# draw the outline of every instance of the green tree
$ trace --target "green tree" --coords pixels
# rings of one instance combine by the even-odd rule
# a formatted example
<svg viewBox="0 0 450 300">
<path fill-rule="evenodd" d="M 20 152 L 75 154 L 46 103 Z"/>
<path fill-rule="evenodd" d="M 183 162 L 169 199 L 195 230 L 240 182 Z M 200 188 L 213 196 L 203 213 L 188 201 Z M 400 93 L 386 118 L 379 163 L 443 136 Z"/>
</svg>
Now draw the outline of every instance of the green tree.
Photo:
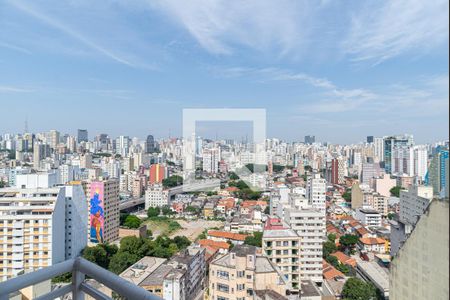
<svg viewBox="0 0 450 300">
<path fill-rule="evenodd" d="M 140 259 L 136 254 L 132 254 L 124 251 L 120 251 L 115 255 L 113 256 L 110 262 L 110 264 L 108 269 L 112 272 L 116 274 L 119 274 L 132 265 L 137 261 Z"/>
<path fill-rule="evenodd" d="M 6 184 L 3 180 L 2 178 L 0 181 L 0 188 L 4 188 L 6 185 Z"/>
<path fill-rule="evenodd" d="M 183 184 L 183 179 L 181 176 L 175 175 L 173 175 L 167 178 L 162 180 L 163 187 L 168 188 L 175 187 Z"/>
<path fill-rule="evenodd" d="M 239 180 L 239 176 L 235 173 L 234 172 L 230 172 L 229 175 L 230 180 Z"/>
<path fill-rule="evenodd" d="M 387 218 L 390 220 L 394 219 L 397 214 L 393 212 L 389 212 L 391 213 L 388 213 Z"/>
<path fill-rule="evenodd" d="M 267 206 L 266 207 L 264 211 L 265 214 L 269 215 L 270 213 L 270 209 L 269 205 Z"/>
<path fill-rule="evenodd" d="M 327 257 L 331 254 L 337 251 L 337 247 L 335 243 L 331 241 L 326 241 L 323 245 L 323 257 L 325 258 Z"/>
<path fill-rule="evenodd" d="M 149 218 L 153 218 L 159 216 L 160 212 L 160 208 L 158 207 L 150 207 L 147 212 L 147 214 Z"/>
<path fill-rule="evenodd" d="M 339 240 L 341 250 L 344 251 L 348 252 L 353 253 L 355 246 L 359 239 L 357 235 L 348 234 L 344 234 L 346 235 L 341 236 Z"/>
<path fill-rule="evenodd" d="M 173 215 L 177 213 L 173 211 L 170 207 L 171 206 L 166 205 L 162 207 L 161 210 L 162 214 L 166 216 L 168 215 L 170 215 L 168 216 Z"/>
<path fill-rule="evenodd" d="M 176 236 L 173 240 L 173 242 L 177 245 L 178 249 L 183 249 L 187 247 L 191 244 L 190 240 L 186 237 L 184 236 Z"/>
<path fill-rule="evenodd" d="M 128 215 L 125 220 L 124 225 L 125 227 L 132 228 L 139 228 L 142 222 L 143 221 L 136 216 L 134 215 Z"/>
<path fill-rule="evenodd" d="M 402 187 L 398 186 L 396 186 L 390 189 L 390 191 L 391 195 L 396 197 L 400 197 L 400 190 L 402 190 Z"/>
<path fill-rule="evenodd" d="M 348 202 L 352 201 L 351 200 L 351 193 L 350 191 L 346 191 L 342 194 L 342 198 Z"/>
<path fill-rule="evenodd" d="M 128 213 L 120 213 L 120 225 L 123 226 L 126 219 L 130 214 Z"/>
<path fill-rule="evenodd" d="M 328 240 L 334 243 L 336 239 L 336 235 L 332 233 L 330 233 L 330 235 L 329 233 L 327 237 L 328 239 Z"/>
<path fill-rule="evenodd" d="M 197 215 L 199 214 L 200 210 L 198 207 L 192 206 L 190 206 L 190 205 L 186 207 L 185 211 L 189 213 L 191 213 Z"/>
<path fill-rule="evenodd" d="M 244 243 L 244 244 L 249 245 L 260 247 L 262 247 L 262 237 L 263 233 L 261 232 L 254 232 L 253 235 L 249 236 L 246 237 Z"/>
<path fill-rule="evenodd" d="M 341 294 L 344 299 L 353 300 L 376 300 L 376 290 L 372 283 L 367 283 L 355 277 L 351 277 L 345 283 Z"/>
<path fill-rule="evenodd" d="M 110 261 L 110 257 L 105 249 L 105 248 L 100 245 L 95 245 L 97 246 L 90 247 L 86 247 L 82 252 L 82 257 L 89 261 L 95 263 L 101 267 L 106 268 L 107 270 Z"/>
</svg>

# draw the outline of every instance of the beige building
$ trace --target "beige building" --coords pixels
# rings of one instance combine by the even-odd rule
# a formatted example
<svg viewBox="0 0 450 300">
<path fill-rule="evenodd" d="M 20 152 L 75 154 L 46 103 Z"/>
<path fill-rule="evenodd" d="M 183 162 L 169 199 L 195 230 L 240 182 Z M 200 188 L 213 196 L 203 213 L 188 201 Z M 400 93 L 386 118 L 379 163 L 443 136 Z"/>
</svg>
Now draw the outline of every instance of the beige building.
<svg viewBox="0 0 450 300">
<path fill-rule="evenodd" d="M 390 189 L 396 186 L 397 184 L 396 179 L 391 178 L 389 174 L 384 174 L 382 178 L 379 178 L 375 179 L 374 183 L 374 187 L 375 191 L 381 195 L 388 197 L 390 196 Z"/>
<path fill-rule="evenodd" d="M 351 205 L 352 209 L 355 209 L 363 206 L 363 192 L 358 182 L 356 182 L 352 185 L 351 192 Z"/>
<path fill-rule="evenodd" d="M 268 258 L 259 254 L 257 248 L 253 246 L 243 245 L 237 245 L 228 253 L 216 259 L 210 263 L 209 272 L 209 299 L 214 300 L 250 300 L 255 298 L 257 292 L 262 291 L 276 295 L 277 299 L 283 299 L 286 292 L 286 283 L 282 275 Z"/>
<path fill-rule="evenodd" d="M 288 225 L 282 224 L 280 220 L 275 218 L 269 218 L 265 226 L 262 240 L 263 254 L 269 258 L 279 269 L 285 277 L 285 279 L 288 283 L 287 289 L 293 293 L 297 293 L 301 290 L 300 271 L 300 248 L 301 240 L 298 234 L 294 230 L 290 229 Z"/>
<path fill-rule="evenodd" d="M 374 193 L 372 193 L 367 199 L 366 203 L 371 206 L 374 210 L 378 211 L 381 215 L 386 216 L 388 212 L 388 197 L 386 197 L 382 195 Z"/>
<path fill-rule="evenodd" d="M 64 189 L 56 188 L 31 188 L 27 189 L 8 188 L 0 190 L 0 281 L 4 281 L 10 278 L 15 277 L 21 272 L 33 271 L 63 261 L 65 257 L 65 198 Z"/>
<path fill-rule="evenodd" d="M 448 199 L 443 201 L 437 200 L 433 200 L 419 220 L 411 234 L 392 261 L 390 277 L 390 299 L 395 300 L 423 299 L 444 300 L 449 299 L 449 228 L 449 204 Z"/>
</svg>

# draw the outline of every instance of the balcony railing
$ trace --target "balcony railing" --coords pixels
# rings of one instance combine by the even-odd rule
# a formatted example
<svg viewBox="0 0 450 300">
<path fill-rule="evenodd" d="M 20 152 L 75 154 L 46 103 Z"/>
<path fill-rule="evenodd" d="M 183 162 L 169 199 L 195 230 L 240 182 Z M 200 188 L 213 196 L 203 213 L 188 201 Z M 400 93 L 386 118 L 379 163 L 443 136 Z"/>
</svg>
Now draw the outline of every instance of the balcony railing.
<svg viewBox="0 0 450 300">
<path fill-rule="evenodd" d="M 29 273 L 8 280 L 0 283 L 0 300 L 8 300 L 11 293 L 15 293 L 22 289 L 53 278 L 68 272 L 72 272 L 72 283 L 52 291 L 35 299 L 38 300 L 50 300 L 71 293 L 73 300 L 83 300 L 86 293 L 95 299 L 105 300 L 110 298 L 85 282 L 85 275 L 101 283 L 124 298 L 132 300 L 161 300 L 161 298 L 106 270 L 82 258 L 79 257 L 74 259 L 69 260 Z"/>
</svg>

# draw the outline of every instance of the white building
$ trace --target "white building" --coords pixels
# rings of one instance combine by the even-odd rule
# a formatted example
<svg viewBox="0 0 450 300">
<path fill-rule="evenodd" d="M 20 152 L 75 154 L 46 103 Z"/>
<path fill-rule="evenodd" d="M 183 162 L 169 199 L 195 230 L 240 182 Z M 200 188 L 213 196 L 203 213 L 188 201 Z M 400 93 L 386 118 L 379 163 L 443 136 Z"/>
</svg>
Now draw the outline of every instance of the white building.
<svg viewBox="0 0 450 300">
<path fill-rule="evenodd" d="M 427 163 L 428 159 L 428 151 L 426 146 L 415 146 L 414 148 L 413 146 L 414 156 L 414 174 L 416 177 L 417 175 L 421 182 L 425 181 L 425 177 L 428 169 Z"/>
<path fill-rule="evenodd" d="M 384 161 L 384 139 L 381 137 L 375 137 L 374 140 L 374 147 L 375 161 L 378 162 Z"/>
<path fill-rule="evenodd" d="M 145 194 L 145 209 L 147 209 L 150 207 L 159 207 L 170 204 L 169 203 L 169 192 L 168 190 L 164 190 L 163 186 L 158 184 L 154 184 L 156 185 L 149 186 L 146 191 Z"/>
<path fill-rule="evenodd" d="M 326 209 L 326 180 L 320 177 L 320 174 L 314 174 L 308 178 L 306 194 L 312 207 L 319 209 L 325 213 Z"/>
<path fill-rule="evenodd" d="M 45 172 L 35 172 L 37 173 L 23 174 L 16 174 L 16 182 L 15 187 L 20 188 L 36 188 L 43 187 L 47 188 L 56 186 L 58 183 L 58 177 L 55 172 L 51 173 Z"/>
<path fill-rule="evenodd" d="M 78 256 L 87 244 L 87 238 L 86 233 L 88 228 L 86 222 L 88 218 L 88 206 L 86 197 L 83 188 L 79 182 L 74 182 L 65 186 L 65 213 L 66 217 L 65 228 L 65 260 Z"/>
<path fill-rule="evenodd" d="M 373 209 L 363 208 L 357 208 L 355 212 L 355 219 L 359 220 L 363 225 L 370 226 L 381 226 L 381 222 L 382 218 L 381 214 L 377 211 Z"/>
<path fill-rule="evenodd" d="M 203 165 L 203 171 L 208 172 L 206 173 L 214 174 L 218 172 L 218 164 L 220 160 L 220 149 L 216 148 L 211 148 L 213 149 L 204 149 L 202 153 Z"/>
</svg>

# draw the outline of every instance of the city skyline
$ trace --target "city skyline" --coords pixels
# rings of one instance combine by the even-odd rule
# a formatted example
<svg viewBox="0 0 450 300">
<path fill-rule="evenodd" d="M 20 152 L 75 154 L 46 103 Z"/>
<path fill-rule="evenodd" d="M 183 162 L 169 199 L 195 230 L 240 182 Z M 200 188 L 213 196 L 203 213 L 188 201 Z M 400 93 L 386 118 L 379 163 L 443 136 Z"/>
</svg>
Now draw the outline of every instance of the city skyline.
<svg viewBox="0 0 450 300">
<path fill-rule="evenodd" d="M 231 5 L 224 10 L 224 2 L 198 2 L 182 6 L 170 2 L 95 3 L 28 3 L 20 1 L 8 1 L 1 4 L 4 17 L 0 22 L 0 101 L 9 111 L 0 119 L 0 128 L 5 132 L 20 132 L 27 117 L 30 130 L 36 132 L 57 129 L 63 132 L 71 132 L 77 128 L 88 128 L 93 134 L 106 132 L 112 135 L 146 136 L 149 132 L 159 137 L 181 136 L 182 108 L 265 108 L 267 112 L 267 136 L 289 140 L 302 140 L 305 135 L 311 134 L 333 143 L 353 143 L 364 139 L 367 134 L 377 136 L 408 132 L 420 143 L 446 139 L 448 134 L 448 1 L 437 1 L 432 7 L 423 2 L 369 3 L 348 4 L 325 1 L 314 7 L 305 2 L 284 1 L 277 4 L 250 2 L 246 5 Z M 404 13 L 404 18 L 398 18 L 395 12 L 401 9 Z"/>
</svg>

